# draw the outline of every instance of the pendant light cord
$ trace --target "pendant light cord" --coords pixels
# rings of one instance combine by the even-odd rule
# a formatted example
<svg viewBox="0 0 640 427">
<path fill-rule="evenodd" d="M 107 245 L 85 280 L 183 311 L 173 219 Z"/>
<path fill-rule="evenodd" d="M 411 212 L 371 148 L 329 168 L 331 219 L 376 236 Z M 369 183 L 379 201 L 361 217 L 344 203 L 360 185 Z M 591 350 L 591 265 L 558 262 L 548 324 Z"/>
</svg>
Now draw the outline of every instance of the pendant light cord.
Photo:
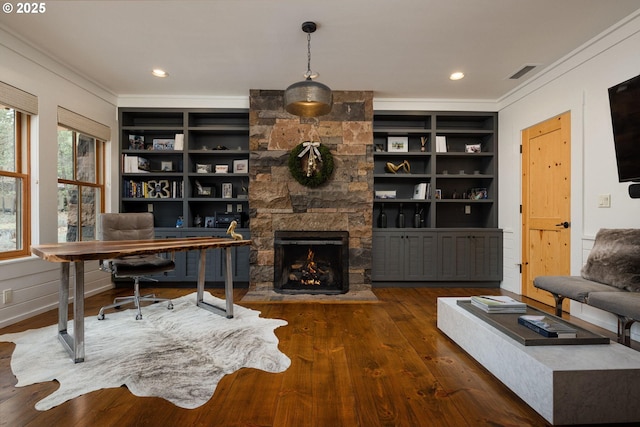
<svg viewBox="0 0 640 427">
<path fill-rule="evenodd" d="M 307 33 L 308 51 L 308 63 L 307 76 L 307 80 L 311 80 L 311 76 L 312 74 L 310 66 L 311 60 L 311 51 L 310 47 L 311 33 Z"/>
</svg>

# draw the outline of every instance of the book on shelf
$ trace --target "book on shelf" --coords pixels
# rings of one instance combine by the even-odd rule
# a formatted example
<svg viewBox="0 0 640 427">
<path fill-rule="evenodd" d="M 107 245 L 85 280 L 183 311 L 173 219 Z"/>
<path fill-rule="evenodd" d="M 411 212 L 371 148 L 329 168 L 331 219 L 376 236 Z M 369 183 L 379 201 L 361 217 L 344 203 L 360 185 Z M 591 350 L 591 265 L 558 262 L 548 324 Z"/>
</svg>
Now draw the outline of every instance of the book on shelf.
<svg viewBox="0 0 640 427">
<path fill-rule="evenodd" d="M 554 338 L 575 338 L 577 335 L 577 330 L 564 323 L 555 320 L 547 316 L 531 315 L 523 315 L 518 318 L 518 323 L 545 337 Z"/>
<path fill-rule="evenodd" d="M 420 183 L 414 186 L 413 199 L 426 199 L 427 183 Z"/>
<path fill-rule="evenodd" d="M 436 136 L 436 152 L 447 152 L 446 136 Z"/>
<path fill-rule="evenodd" d="M 183 150 L 184 144 L 184 134 L 175 134 L 175 137 L 174 150 L 179 151 Z"/>
<path fill-rule="evenodd" d="M 471 301 L 472 305 L 483 310 L 484 311 L 490 313 L 526 313 L 527 305 L 508 296 L 498 295 L 499 296 L 487 295 L 481 296 L 472 296 Z"/>
</svg>

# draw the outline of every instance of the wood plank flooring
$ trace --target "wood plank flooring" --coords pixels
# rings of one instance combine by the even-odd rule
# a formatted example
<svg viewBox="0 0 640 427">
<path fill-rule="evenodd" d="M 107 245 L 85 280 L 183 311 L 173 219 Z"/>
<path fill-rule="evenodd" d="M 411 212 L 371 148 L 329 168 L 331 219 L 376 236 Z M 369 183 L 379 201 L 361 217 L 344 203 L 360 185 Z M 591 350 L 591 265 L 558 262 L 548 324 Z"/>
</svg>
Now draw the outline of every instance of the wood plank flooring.
<svg viewBox="0 0 640 427">
<path fill-rule="evenodd" d="M 36 411 L 33 404 L 57 388 L 57 381 L 19 388 L 9 366 L 14 344 L 0 342 L 0 426 L 93 426 L 283 426 L 353 427 L 400 426 L 414 427 L 421 426 L 546 426 L 547 422 L 436 328 L 436 299 L 440 296 L 462 296 L 476 294 L 500 294 L 500 289 L 386 288 L 374 290 L 380 301 L 376 303 L 240 303 L 247 307 L 261 311 L 263 317 L 286 319 L 289 324 L 276 330 L 280 349 L 292 359 L 291 367 L 283 373 L 272 374 L 252 369 L 243 369 L 223 378 L 211 400 L 201 407 L 193 410 L 181 409 L 162 399 L 134 397 L 125 387 L 97 391 L 77 398 L 45 412 Z M 57 310 L 49 312 L 0 330 L 0 335 L 57 323 Z M 115 289 L 87 299 L 85 304 L 87 315 L 97 314 L 99 307 L 111 301 L 114 296 L 128 293 L 126 289 Z M 193 289 L 162 289 L 157 292 L 173 298 L 193 292 Z M 235 290 L 237 303 L 246 290 Z M 212 294 L 223 297 L 223 290 L 213 289 Z M 609 332 L 597 330 L 612 337 Z"/>
</svg>

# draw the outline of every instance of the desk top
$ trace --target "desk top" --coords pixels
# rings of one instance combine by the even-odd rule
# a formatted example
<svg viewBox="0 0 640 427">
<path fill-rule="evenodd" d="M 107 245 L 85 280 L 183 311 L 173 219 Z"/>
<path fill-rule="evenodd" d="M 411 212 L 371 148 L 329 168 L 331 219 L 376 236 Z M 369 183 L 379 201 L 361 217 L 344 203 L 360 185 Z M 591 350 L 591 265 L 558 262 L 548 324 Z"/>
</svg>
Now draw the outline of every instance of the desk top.
<svg viewBox="0 0 640 427">
<path fill-rule="evenodd" d="M 97 241 L 67 242 L 37 245 L 31 246 L 31 252 L 44 260 L 54 262 L 65 262 L 109 259 L 132 255 L 148 254 L 218 248 L 224 248 L 236 246 L 244 246 L 252 244 L 251 240 L 235 240 L 227 238 L 213 237 L 192 237 L 190 238 L 177 238 L 141 240 Z"/>
</svg>

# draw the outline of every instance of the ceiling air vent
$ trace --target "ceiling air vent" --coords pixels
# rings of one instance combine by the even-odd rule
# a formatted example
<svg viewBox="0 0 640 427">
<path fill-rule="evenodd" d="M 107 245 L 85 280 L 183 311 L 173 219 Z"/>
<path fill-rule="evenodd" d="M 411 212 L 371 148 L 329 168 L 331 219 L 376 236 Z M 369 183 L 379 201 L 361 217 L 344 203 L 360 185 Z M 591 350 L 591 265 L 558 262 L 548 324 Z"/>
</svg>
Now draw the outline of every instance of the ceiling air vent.
<svg viewBox="0 0 640 427">
<path fill-rule="evenodd" d="M 531 71 L 538 66 L 536 65 L 538 64 L 527 64 L 522 67 L 508 78 L 511 79 L 518 79 L 520 78 Z"/>
</svg>

